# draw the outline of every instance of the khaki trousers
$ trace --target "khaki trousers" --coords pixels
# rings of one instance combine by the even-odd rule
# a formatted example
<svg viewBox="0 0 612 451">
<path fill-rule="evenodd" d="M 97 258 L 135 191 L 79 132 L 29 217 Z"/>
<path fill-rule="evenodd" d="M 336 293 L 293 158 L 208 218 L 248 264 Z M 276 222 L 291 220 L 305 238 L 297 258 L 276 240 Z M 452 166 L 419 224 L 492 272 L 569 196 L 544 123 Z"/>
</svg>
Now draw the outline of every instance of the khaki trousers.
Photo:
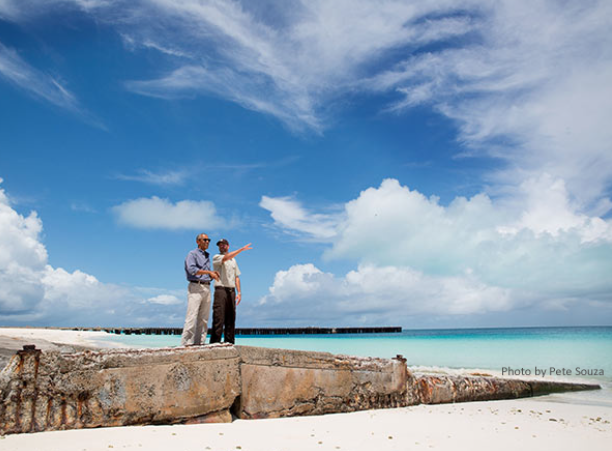
<svg viewBox="0 0 612 451">
<path fill-rule="evenodd" d="M 208 321 L 210 313 L 211 298 L 210 289 L 210 285 L 206 285 L 190 282 L 188 286 L 188 302 L 185 322 L 184 324 L 181 342 L 181 346 L 196 345 L 205 344 L 208 326 Z"/>
</svg>

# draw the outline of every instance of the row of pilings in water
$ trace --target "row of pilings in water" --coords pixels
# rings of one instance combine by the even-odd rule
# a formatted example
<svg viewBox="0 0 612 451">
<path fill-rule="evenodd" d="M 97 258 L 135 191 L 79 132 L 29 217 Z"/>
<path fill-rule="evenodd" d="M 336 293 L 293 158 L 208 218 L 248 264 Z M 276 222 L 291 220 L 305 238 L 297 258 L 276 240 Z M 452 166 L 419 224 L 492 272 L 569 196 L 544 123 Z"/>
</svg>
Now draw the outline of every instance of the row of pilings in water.
<svg viewBox="0 0 612 451">
<path fill-rule="evenodd" d="M 398 333 L 402 332 L 402 328 L 398 326 L 384 327 L 335 327 L 331 328 L 311 327 L 281 328 L 235 328 L 235 335 L 306 335 L 329 334 L 349 334 Z M 71 330 L 104 331 L 108 333 L 120 335 L 182 335 L 182 328 L 153 327 L 139 328 L 110 328 L 98 327 L 96 328 L 65 328 Z"/>
</svg>

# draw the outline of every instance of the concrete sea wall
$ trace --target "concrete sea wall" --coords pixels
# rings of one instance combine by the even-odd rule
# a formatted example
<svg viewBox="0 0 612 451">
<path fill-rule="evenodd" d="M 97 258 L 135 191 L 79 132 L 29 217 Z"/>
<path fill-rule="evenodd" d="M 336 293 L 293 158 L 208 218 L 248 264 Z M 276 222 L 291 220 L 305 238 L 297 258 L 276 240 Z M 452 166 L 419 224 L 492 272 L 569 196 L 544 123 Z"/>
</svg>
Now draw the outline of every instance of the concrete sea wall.
<svg viewBox="0 0 612 451">
<path fill-rule="evenodd" d="M 32 350 L 20 351 L 0 374 L 0 433 L 7 433 L 122 425 L 183 422 L 188 421 L 231 421 L 229 409 L 240 392 L 239 355 L 235 348 L 228 346 L 213 349 L 201 348 L 186 348 L 155 350 L 85 352 L 70 354 Z"/>
<path fill-rule="evenodd" d="M 511 379 L 488 376 L 452 375 L 428 374 L 414 374 L 408 384 L 407 405 L 426 404 L 435 404 L 493 400 L 513 399 L 537 396 L 560 392 L 578 391 L 600 389 L 599 385 L 539 380 L 531 380 Z"/>
<path fill-rule="evenodd" d="M 241 395 L 236 406 L 236 415 L 241 418 L 272 418 L 302 415 L 309 415 L 404 406 L 406 399 L 408 372 L 404 361 L 393 359 L 362 358 L 334 355 L 328 353 L 284 350 L 249 347 L 238 347 L 242 359 L 241 370 Z"/>
<path fill-rule="evenodd" d="M 597 385 L 515 380 L 478 376 L 453 376 L 410 373 L 402 356 L 392 359 L 362 358 L 324 353 L 223 345 L 147 350 L 112 350 L 65 353 L 28 348 L 18 352 L 0 374 L 0 434 L 66 429 L 144 424 L 207 422 L 230 422 L 233 415 L 246 419 L 310 415 L 412 405 L 526 397 L 558 391 L 596 389 Z"/>
</svg>

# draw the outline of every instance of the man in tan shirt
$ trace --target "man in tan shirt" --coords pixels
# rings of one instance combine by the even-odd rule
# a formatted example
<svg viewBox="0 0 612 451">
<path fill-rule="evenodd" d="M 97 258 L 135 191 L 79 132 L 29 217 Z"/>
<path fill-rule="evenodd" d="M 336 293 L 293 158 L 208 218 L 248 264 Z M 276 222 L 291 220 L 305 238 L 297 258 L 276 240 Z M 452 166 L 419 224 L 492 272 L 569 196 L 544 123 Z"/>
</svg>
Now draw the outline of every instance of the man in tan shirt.
<svg viewBox="0 0 612 451">
<path fill-rule="evenodd" d="M 215 287 L 213 307 L 213 322 L 210 343 L 216 343 L 221 341 L 221 336 L 224 335 L 224 342 L 229 343 L 235 343 L 235 331 L 236 305 L 240 304 L 241 298 L 240 271 L 235 258 L 241 252 L 252 249 L 250 243 L 243 247 L 230 253 L 229 250 L 229 243 L 226 239 L 222 239 L 217 242 L 220 253 L 213 257 L 213 267 L 214 271 L 219 273 L 219 280 L 215 281 Z"/>
</svg>

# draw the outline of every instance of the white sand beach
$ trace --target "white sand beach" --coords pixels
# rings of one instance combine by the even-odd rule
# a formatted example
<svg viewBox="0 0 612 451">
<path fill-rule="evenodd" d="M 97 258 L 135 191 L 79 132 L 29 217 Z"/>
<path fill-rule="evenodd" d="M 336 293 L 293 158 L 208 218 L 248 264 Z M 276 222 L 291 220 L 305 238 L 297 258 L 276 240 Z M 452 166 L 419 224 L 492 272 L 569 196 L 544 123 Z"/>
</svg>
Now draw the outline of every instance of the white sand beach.
<svg viewBox="0 0 612 451">
<path fill-rule="evenodd" d="M 612 408 L 551 402 L 540 398 L 506 401 L 494 401 L 441 405 L 422 405 L 396 409 L 365 411 L 345 414 L 265 420 L 236 420 L 232 423 L 222 424 L 126 427 L 47 432 L 30 434 L 10 435 L 0 439 L 0 448 L 4 451 L 29 450 L 86 451 L 117 449 L 168 450 L 238 450 L 247 451 L 302 450 L 348 450 L 352 451 L 417 450 L 421 449 L 487 451 L 494 450 L 571 450 L 608 451 L 612 442 Z"/>
<path fill-rule="evenodd" d="M 0 327 L 0 370 L 7 364 L 11 357 L 25 345 L 35 345 L 38 350 L 49 351 L 53 350 L 60 351 L 65 350 L 70 352 L 90 348 L 119 348 L 128 346 L 108 340 L 109 334 L 101 331 L 80 331 L 53 329 L 35 328 L 8 328 Z"/>
<path fill-rule="evenodd" d="M 124 345 L 107 340 L 109 334 L 102 331 L 81 331 L 54 329 L 36 328 L 8 328 L 0 327 L 0 336 L 15 341 L 32 341 L 32 345 L 41 342 L 44 346 L 45 342 L 50 343 L 91 347 L 111 348 L 114 347 L 126 347 Z"/>
<path fill-rule="evenodd" d="M 241 450 L 245 451 L 302 450 L 417 450 L 422 449 L 486 451 L 492 450 L 565 450 L 586 449 L 590 451 L 609 450 L 612 443 L 612 407 L 608 406 L 555 402 L 555 397 L 547 396 L 538 398 L 439 405 L 422 405 L 403 408 L 365 411 L 345 414 L 265 420 L 238 420 L 225 424 L 119 427 L 8 435 L 0 438 L 0 449 L 4 451 L 21 450 L 47 450 L 70 451 L 122 449 L 162 450 Z M 44 329 L 0 329 L 0 335 L 17 338 L 42 339 L 50 342 L 78 345 L 95 345 L 100 333 L 50 330 Z"/>
</svg>

